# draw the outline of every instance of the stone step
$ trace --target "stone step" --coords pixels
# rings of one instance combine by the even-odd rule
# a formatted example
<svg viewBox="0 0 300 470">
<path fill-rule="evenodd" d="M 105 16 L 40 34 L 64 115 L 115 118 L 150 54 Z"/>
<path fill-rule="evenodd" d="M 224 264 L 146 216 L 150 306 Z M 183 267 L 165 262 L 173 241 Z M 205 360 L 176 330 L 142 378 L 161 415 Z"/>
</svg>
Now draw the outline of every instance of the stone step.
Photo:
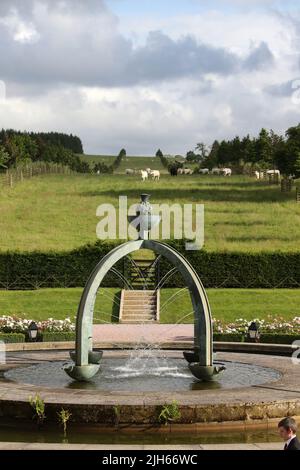
<svg viewBox="0 0 300 470">
<path fill-rule="evenodd" d="M 126 302 L 123 308 L 125 309 L 123 310 L 151 310 L 156 309 L 156 303 L 148 304 L 143 303 L 139 304 L 129 304 L 129 302 Z"/>
<path fill-rule="evenodd" d="M 128 296 L 130 297 L 125 297 L 124 300 L 129 304 L 135 303 L 138 304 L 150 303 L 154 303 L 156 302 L 156 298 L 155 296 L 147 297 L 146 296 L 142 297 L 132 297 Z"/>
<path fill-rule="evenodd" d="M 140 303 L 147 302 L 154 302 L 156 301 L 156 297 L 154 296 L 127 296 L 123 299 L 127 301 L 125 302 L 136 302 Z"/>
<path fill-rule="evenodd" d="M 131 315 L 133 316 L 127 315 L 123 315 L 122 319 L 125 320 L 139 321 L 150 320 L 155 320 L 155 315 L 149 315 L 145 316 L 141 315 L 139 316 Z"/>
<path fill-rule="evenodd" d="M 147 324 L 154 323 L 157 321 L 154 319 L 152 320 L 145 320 L 141 321 L 131 320 L 122 320 L 121 323 L 132 324 L 145 324 L 143 323 Z"/>
<path fill-rule="evenodd" d="M 129 309 L 127 310 L 123 310 L 123 315 L 132 315 L 130 316 L 137 315 L 135 316 L 142 315 L 156 315 L 156 309 L 146 310 L 133 310 Z"/>
<path fill-rule="evenodd" d="M 129 293 L 124 294 L 124 298 L 149 298 L 156 297 L 156 294 L 154 293 L 148 293 L 148 292 L 144 290 L 139 290 L 141 291 L 134 291 L 134 293 L 129 292 L 131 291 L 126 291 Z M 152 290 L 151 292 L 153 292 Z"/>
<path fill-rule="evenodd" d="M 129 317 L 133 318 L 144 317 L 156 317 L 156 311 L 142 312 L 140 313 L 136 312 L 132 312 L 126 311 L 128 312 L 123 312 L 122 318 L 123 317 Z"/>
<path fill-rule="evenodd" d="M 157 292 L 151 288 L 146 290 L 122 290 L 122 297 L 123 298 L 122 305 L 122 312 L 120 312 L 120 318 L 121 323 L 141 324 L 144 323 L 155 323 L 157 316 Z"/>
<path fill-rule="evenodd" d="M 125 290 L 124 293 L 125 296 L 130 295 L 139 295 L 140 293 L 140 291 L 130 290 Z M 154 295 L 156 294 L 154 290 L 146 289 L 141 292 L 145 295 Z"/>
</svg>

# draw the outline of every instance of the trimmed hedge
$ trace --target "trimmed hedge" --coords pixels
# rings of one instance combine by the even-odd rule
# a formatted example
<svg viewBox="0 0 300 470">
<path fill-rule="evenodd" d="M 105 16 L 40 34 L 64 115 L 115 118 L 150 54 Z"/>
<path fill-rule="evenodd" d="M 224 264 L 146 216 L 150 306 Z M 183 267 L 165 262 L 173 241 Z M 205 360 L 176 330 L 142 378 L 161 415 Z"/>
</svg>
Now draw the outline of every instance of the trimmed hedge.
<svg viewBox="0 0 300 470">
<path fill-rule="evenodd" d="M 296 340 L 300 340 L 300 336 L 298 335 L 280 334 L 270 333 L 266 333 L 260 335 L 260 343 L 288 344 L 292 344 Z M 42 333 L 39 337 L 39 341 L 48 342 L 54 342 L 75 341 L 75 332 L 46 332 L 48 331 Z M 213 333 L 213 341 L 224 342 L 243 342 L 247 341 L 243 334 L 219 333 Z M 3 341 L 5 343 L 20 343 L 25 342 L 26 339 L 25 334 L 19 333 L 0 333 L 0 341 Z"/>
<path fill-rule="evenodd" d="M 0 341 L 2 341 L 5 343 L 21 343 L 25 342 L 25 335 L 21 333 L 0 333 Z"/>
<path fill-rule="evenodd" d="M 222 333 L 214 333 L 213 336 L 213 341 L 224 342 L 244 342 L 244 336 L 240 334 Z"/>
<path fill-rule="evenodd" d="M 277 334 L 273 333 L 267 334 L 261 334 L 260 338 L 260 342 L 263 343 L 285 344 L 291 344 L 295 341 L 297 340 L 299 341 L 300 339 L 300 335 L 281 334 L 279 333 Z"/>
<path fill-rule="evenodd" d="M 226 287 L 231 288 L 294 288 L 300 286 L 300 253 L 271 253 L 208 252 L 204 250 L 196 251 L 185 251 L 184 241 L 172 241 L 168 242 L 188 259 L 197 271 L 205 287 L 210 288 Z M 0 253 L 0 288 L 11 289 L 32 289 L 44 287 L 83 287 L 91 272 L 104 255 L 121 242 L 98 241 L 93 245 L 87 245 L 76 250 L 58 253 L 54 252 L 45 253 L 37 252 L 24 253 L 14 252 Z M 102 284 L 105 287 L 123 287 L 122 281 L 110 272 L 105 278 Z M 166 282 L 165 287 L 182 287 L 184 284 L 180 274 L 176 273 Z M 167 260 L 161 258 L 160 267 L 160 278 L 172 267 Z M 128 268 L 128 262 L 122 260 L 115 267 L 125 275 Z"/>
<path fill-rule="evenodd" d="M 278 344 L 292 344 L 296 340 L 300 340 L 300 335 L 294 335 L 279 333 L 278 334 L 274 333 L 263 333 L 260 335 L 260 339 L 259 343 Z M 243 334 L 217 333 L 213 333 L 213 340 L 220 342 L 247 342 L 247 338 Z"/>
<path fill-rule="evenodd" d="M 75 341 L 75 332 L 43 332 L 41 336 L 41 340 L 44 342 L 58 342 L 71 341 Z"/>
</svg>

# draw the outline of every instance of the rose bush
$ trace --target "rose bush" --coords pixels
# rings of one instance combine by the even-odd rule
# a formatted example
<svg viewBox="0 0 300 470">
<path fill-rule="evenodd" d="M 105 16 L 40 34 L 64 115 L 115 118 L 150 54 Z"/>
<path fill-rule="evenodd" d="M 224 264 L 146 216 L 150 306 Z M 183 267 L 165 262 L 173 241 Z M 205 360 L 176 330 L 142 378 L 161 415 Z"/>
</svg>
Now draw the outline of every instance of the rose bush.
<svg viewBox="0 0 300 470">
<path fill-rule="evenodd" d="M 9 333 L 27 333 L 30 323 L 34 320 L 28 319 L 24 319 L 14 316 L 0 316 L 0 332 Z M 41 332 L 45 331 L 52 332 L 60 332 L 75 331 L 75 326 L 69 318 L 62 320 L 58 320 L 50 318 L 43 321 L 37 321 L 35 322 Z"/>
<path fill-rule="evenodd" d="M 213 329 L 214 333 L 229 334 L 237 333 L 238 334 L 247 334 L 250 325 L 252 321 L 256 322 L 261 333 L 286 334 L 292 334 L 290 335 L 299 334 L 300 336 L 300 317 L 295 317 L 291 320 L 287 321 L 280 317 L 273 317 L 269 316 L 267 320 L 258 319 L 254 319 L 250 321 L 245 319 L 240 318 L 230 323 L 226 323 L 220 320 L 213 319 Z"/>
</svg>

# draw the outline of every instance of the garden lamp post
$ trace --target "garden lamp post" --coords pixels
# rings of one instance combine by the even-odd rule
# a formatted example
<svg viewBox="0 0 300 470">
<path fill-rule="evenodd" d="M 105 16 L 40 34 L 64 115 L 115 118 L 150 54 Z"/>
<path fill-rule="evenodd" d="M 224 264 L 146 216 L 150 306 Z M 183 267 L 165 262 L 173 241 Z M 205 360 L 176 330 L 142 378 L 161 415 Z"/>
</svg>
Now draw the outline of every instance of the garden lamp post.
<svg viewBox="0 0 300 470">
<path fill-rule="evenodd" d="M 37 324 L 33 321 L 32 321 L 29 326 L 28 331 L 28 337 L 30 342 L 35 342 L 37 339 L 38 332 L 38 328 Z"/>
<path fill-rule="evenodd" d="M 259 328 L 257 323 L 253 321 L 250 325 L 248 329 L 248 340 L 251 342 L 258 342 L 260 338 Z"/>
</svg>

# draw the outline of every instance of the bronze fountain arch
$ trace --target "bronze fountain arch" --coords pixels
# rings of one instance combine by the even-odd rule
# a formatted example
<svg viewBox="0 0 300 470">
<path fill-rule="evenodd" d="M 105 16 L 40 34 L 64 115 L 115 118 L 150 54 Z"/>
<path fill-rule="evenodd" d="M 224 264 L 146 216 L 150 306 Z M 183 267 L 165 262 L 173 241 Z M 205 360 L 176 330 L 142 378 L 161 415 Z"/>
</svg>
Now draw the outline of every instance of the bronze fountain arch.
<svg viewBox="0 0 300 470">
<path fill-rule="evenodd" d="M 224 367 L 213 366 L 212 325 L 211 311 L 205 290 L 197 273 L 183 255 L 167 244 L 154 240 L 142 239 L 134 241 L 129 241 L 115 248 L 102 258 L 92 272 L 86 284 L 79 304 L 76 322 L 76 341 L 75 352 L 69 353 L 75 364 L 65 368 L 67 374 L 75 380 L 82 381 L 89 381 L 99 371 L 102 352 L 93 351 L 93 340 L 92 333 L 94 308 L 97 292 L 105 275 L 116 263 L 126 256 L 140 249 L 148 249 L 167 258 L 180 272 L 189 290 L 194 311 L 194 352 L 183 353 L 189 364 L 189 368 L 195 377 L 202 380 L 212 380 L 214 375 L 219 373 Z"/>
</svg>

